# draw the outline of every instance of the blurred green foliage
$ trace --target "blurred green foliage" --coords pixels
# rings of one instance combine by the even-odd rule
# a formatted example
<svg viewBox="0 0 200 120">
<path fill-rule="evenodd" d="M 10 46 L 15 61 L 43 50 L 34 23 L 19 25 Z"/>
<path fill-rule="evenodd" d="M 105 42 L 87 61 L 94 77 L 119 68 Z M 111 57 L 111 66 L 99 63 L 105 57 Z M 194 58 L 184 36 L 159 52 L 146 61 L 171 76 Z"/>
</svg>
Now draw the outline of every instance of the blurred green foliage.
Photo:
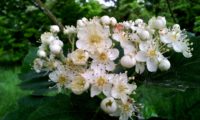
<svg viewBox="0 0 200 120">
<path fill-rule="evenodd" d="M 199 31 L 200 31 L 199 27 L 200 22 L 199 18 L 200 12 L 200 1 L 198 0 L 143 0 L 146 2 L 142 3 L 138 3 L 137 0 L 117 0 L 116 2 L 115 0 L 116 7 L 113 7 L 107 8 L 104 14 L 109 14 L 110 16 L 114 16 L 120 20 L 120 21 L 129 20 L 140 18 L 144 19 L 146 21 L 153 16 L 165 16 L 168 23 L 170 25 L 174 23 L 179 23 L 182 28 L 183 29 L 187 29 L 185 30 L 192 32 L 196 32 L 199 36 Z M 112 0 L 106 0 L 109 1 L 114 1 Z"/>
<path fill-rule="evenodd" d="M 22 58 L 26 55 L 28 50 L 31 45 L 37 45 L 37 41 L 39 40 L 40 34 L 44 32 L 49 30 L 49 25 L 54 24 L 41 10 L 34 6 L 33 2 L 31 2 L 35 0 L 2 0 L 0 4 L 0 38 L 1 42 L 0 47 L 0 62 L 3 63 L 17 62 L 22 60 Z M 59 21 L 65 25 L 75 25 L 77 19 L 84 17 L 88 17 L 88 18 L 92 17 L 101 13 L 102 9 L 98 2 L 93 1 L 87 2 L 76 2 L 73 0 L 61 0 L 63 1 L 55 0 L 43 0 L 47 8 L 50 9 L 53 14 L 57 17 Z"/>
<path fill-rule="evenodd" d="M 17 108 L 17 102 L 16 104 L 17 99 L 18 99 L 22 96 L 28 93 L 23 91 L 18 87 L 18 85 L 20 82 L 19 77 L 18 79 L 18 75 L 20 72 L 20 67 L 18 66 L 14 66 L 16 67 L 0 67 L 0 99 L 0 119 L 7 113 L 12 110 L 16 108 Z"/>
</svg>

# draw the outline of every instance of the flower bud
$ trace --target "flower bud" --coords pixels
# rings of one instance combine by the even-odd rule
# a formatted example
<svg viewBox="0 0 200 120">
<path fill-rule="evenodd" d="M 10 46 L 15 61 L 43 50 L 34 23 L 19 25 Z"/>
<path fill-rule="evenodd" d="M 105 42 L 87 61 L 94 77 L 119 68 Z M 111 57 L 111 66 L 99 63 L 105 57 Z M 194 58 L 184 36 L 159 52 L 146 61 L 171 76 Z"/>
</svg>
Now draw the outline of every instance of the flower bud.
<svg viewBox="0 0 200 120">
<path fill-rule="evenodd" d="M 113 17 L 111 17 L 110 20 L 111 25 L 114 26 L 117 24 L 117 20 Z"/>
<path fill-rule="evenodd" d="M 141 19 L 136 19 L 135 21 L 135 25 L 136 23 L 138 25 L 143 23 L 143 20 Z"/>
<path fill-rule="evenodd" d="M 44 50 L 40 49 L 37 51 L 37 55 L 40 57 L 46 57 L 46 52 Z"/>
<path fill-rule="evenodd" d="M 53 54 L 59 54 L 61 51 L 61 46 L 57 45 L 58 44 L 54 44 L 49 46 L 50 50 Z"/>
<path fill-rule="evenodd" d="M 53 40 L 51 44 L 52 45 L 57 45 L 61 47 L 63 47 L 63 42 L 60 40 Z"/>
<path fill-rule="evenodd" d="M 59 26 L 57 25 L 52 25 L 50 26 L 50 30 L 52 33 L 56 33 L 60 32 Z"/>
<path fill-rule="evenodd" d="M 104 99 L 103 99 L 100 106 L 101 106 L 101 109 L 107 113 L 114 113 L 117 109 L 117 104 L 115 100 L 113 99 L 115 98 L 109 97 Z"/>
<path fill-rule="evenodd" d="M 176 32 L 180 32 L 181 30 L 180 29 L 180 25 L 178 24 L 174 24 L 173 26 L 173 30 Z"/>
<path fill-rule="evenodd" d="M 167 71 L 170 67 L 171 65 L 168 59 L 164 59 L 160 61 L 159 68 L 161 71 Z"/>
<path fill-rule="evenodd" d="M 136 63 L 136 60 L 135 59 L 130 57 L 131 56 L 125 55 L 127 56 L 123 56 L 120 61 L 121 65 L 124 67 L 129 68 L 133 67 Z"/>
<path fill-rule="evenodd" d="M 101 20 L 102 23 L 107 25 L 110 24 L 111 20 L 109 16 L 103 16 L 102 15 Z"/>
<path fill-rule="evenodd" d="M 41 38 L 41 42 L 44 44 L 45 44 L 49 45 L 55 38 L 52 33 L 48 32 L 46 32 L 42 34 L 40 38 Z"/>
<path fill-rule="evenodd" d="M 153 28 L 157 29 L 161 29 L 165 28 L 166 24 L 166 20 L 165 17 L 158 16 L 157 18 L 154 17 L 150 19 L 148 24 Z"/>
<path fill-rule="evenodd" d="M 148 31 L 144 30 L 145 31 L 141 31 L 139 34 L 139 35 L 142 40 L 144 40 L 150 39 L 150 33 Z"/>
</svg>

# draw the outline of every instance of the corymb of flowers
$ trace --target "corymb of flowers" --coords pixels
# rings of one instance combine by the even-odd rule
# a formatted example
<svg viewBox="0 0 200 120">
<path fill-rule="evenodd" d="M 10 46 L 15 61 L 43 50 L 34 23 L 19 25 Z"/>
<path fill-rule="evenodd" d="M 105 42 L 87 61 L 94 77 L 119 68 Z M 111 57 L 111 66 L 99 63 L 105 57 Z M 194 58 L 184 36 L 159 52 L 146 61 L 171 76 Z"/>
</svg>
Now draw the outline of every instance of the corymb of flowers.
<svg viewBox="0 0 200 120">
<path fill-rule="evenodd" d="M 91 97 L 98 96 L 103 100 L 100 104 L 101 109 L 111 116 L 119 116 L 119 120 L 127 120 L 132 117 L 136 116 L 139 111 L 139 104 L 135 101 L 133 97 L 136 92 L 137 86 L 134 80 L 134 76 L 128 76 L 129 69 L 136 74 L 141 74 L 146 70 L 150 72 L 162 71 L 166 71 L 170 69 L 171 65 L 165 53 L 172 51 L 182 53 L 184 57 L 188 58 L 192 57 L 191 48 L 192 43 L 187 38 L 186 32 L 180 29 L 180 25 L 176 24 L 167 29 L 165 17 L 157 16 L 159 17 L 152 17 L 146 24 L 141 18 L 134 21 L 130 21 L 118 22 L 114 17 L 104 16 L 102 17 L 95 17 L 92 19 L 83 18 L 77 21 L 77 26 L 65 26 L 65 28 L 62 32 L 67 35 L 69 40 L 72 45 L 70 52 L 64 51 L 64 43 L 59 38 L 57 33 L 61 32 L 57 25 L 50 26 L 50 32 L 46 32 L 41 35 L 41 45 L 39 48 L 37 53 L 38 57 L 34 61 L 34 68 L 36 72 L 48 71 L 49 75 L 49 81 L 54 82 L 59 93 L 66 89 L 77 95 L 84 93 L 89 91 Z"/>
</svg>

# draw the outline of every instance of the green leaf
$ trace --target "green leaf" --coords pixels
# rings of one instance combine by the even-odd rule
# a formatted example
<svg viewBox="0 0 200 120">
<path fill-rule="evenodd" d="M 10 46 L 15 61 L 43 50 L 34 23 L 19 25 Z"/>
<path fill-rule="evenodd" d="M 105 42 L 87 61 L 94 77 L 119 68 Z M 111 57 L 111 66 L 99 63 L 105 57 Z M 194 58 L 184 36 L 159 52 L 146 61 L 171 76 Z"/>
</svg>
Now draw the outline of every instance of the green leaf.
<svg viewBox="0 0 200 120">
<path fill-rule="evenodd" d="M 29 90 L 33 91 L 33 94 L 36 95 L 42 95 L 53 90 L 55 89 L 51 89 L 48 87 L 56 85 L 54 84 L 56 83 L 49 82 L 48 79 L 49 79 L 48 77 L 48 73 L 45 71 L 44 71 L 40 73 L 36 73 L 35 71 L 31 71 L 23 74 L 20 74 L 19 76 L 22 81 L 20 85 L 21 88 L 25 90 Z"/>
<path fill-rule="evenodd" d="M 26 72 L 31 70 L 33 62 L 37 55 L 37 52 L 38 48 L 33 47 L 31 48 L 30 48 L 28 53 L 25 57 L 22 64 L 22 72 Z"/>
<path fill-rule="evenodd" d="M 60 94 L 56 96 L 47 97 L 49 96 L 43 97 L 45 96 L 29 96 L 24 98 L 20 100 L 18 109 L 6 115 L 3 120 L 19 119 L 20 120 L 116 120 L 119 118 L 111 117 L 110 117 L 104 113 L 99 109 L 100 99 L 96 98 L 91 99 L 89 95 L 90 94 L 83 94 L 79 96 L 74 95 L 70 96 L 71 97 L 64 95 Z"/>
</svg>

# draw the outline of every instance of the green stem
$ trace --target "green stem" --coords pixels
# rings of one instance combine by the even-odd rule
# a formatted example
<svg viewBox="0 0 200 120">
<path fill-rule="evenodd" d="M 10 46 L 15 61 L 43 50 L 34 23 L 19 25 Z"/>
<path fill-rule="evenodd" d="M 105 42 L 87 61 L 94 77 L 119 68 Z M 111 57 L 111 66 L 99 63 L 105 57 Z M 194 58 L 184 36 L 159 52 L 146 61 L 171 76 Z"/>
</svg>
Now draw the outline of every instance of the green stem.
<svg viewBox="0 0 200 120">
<path fill-rule="evenodd" d="M 43 11 L 54 23 L 55 24 L 59 26 L 62 31 L 64 28 L 64 27 L 57 19 L 53 14 L 41 1 L 42 0 L 31 0 L 34 4 L 36 7 L 40 7 L 38 8 Z"/>
</svg>

